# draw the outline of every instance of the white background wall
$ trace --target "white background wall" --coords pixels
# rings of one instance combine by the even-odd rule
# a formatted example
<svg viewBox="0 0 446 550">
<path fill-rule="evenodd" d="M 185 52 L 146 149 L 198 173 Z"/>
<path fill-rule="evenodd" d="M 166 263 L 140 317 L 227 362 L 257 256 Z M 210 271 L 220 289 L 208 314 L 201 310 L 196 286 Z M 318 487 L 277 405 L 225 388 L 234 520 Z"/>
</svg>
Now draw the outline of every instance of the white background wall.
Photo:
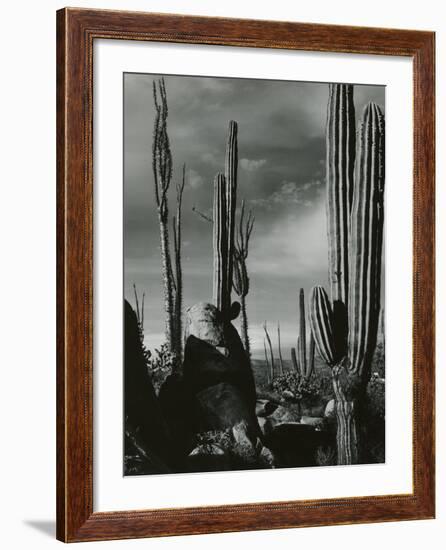
<svg viewBox="0 0 446 550">
<path fill-rule="evenodd" d="M 0 303 L 1 342 L 0 409 L 1 428 L 0 543 L 4 549 L 26 548 L 45 549 L 57 546 L 54 536 L 55 504 L 55 10 L 66 5 L 63 1 L 3 2 L 1 12 L 0 152 L 1 298 Z M 441 1 L 378 0 L 368 3 L 351 0 L 297 2 L 282 0 L 272 2 L 233 0 L 215 3 L 203 0 L 91 1 L 76 0 L 74 6 L 182 13 L 433 30 L 437 32 L 437 261 L 439 282 L 445 277 L 446 216 L 442 215 L 446 208 L 445 172 L 446 124 L 446 12 Z M 427 546 L 434 549 L 443 547 L 446 533 L 446 388 L 444 327 L 446 320 L 446 293 L 439 283 L 437 290 L 437 331 L 439 336 L 437 354 L 437 520 L 430 521 L 288 530 L 263 532 L 100 543 L 100 548 L 149 548 L 164 549 L 253 546 L 259 548 L 336 547 L 370 549 L 397 546 L 408 550 Z"/>
</svg>

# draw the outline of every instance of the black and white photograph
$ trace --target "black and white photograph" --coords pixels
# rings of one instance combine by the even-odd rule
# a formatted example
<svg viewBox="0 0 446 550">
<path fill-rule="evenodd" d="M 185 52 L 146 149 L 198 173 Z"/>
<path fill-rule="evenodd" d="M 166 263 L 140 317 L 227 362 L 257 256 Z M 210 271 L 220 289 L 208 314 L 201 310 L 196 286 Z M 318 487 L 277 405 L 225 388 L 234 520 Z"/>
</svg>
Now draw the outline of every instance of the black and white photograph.
<svg viewBox="0 0 446 550">
<path fill-rule="evenodd" d="M 123 369 L 124 383 L 123 470 L 124 476 L 385 463 L 385 192 L 385 86 L 344 83 L 288 81 L 134 73 L 123 74 L 124 242 L 124 346 Z"/>
</svg>

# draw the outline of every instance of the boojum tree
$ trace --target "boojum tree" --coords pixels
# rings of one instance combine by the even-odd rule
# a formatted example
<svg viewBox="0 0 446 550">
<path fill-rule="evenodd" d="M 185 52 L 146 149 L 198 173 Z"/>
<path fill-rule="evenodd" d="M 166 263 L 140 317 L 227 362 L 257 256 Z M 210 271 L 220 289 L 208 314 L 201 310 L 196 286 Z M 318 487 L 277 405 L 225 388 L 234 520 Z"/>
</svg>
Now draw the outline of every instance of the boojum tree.
<svg viewBox="0 0 446 550">
<path fill-rule="evenodd" d="M 339 464 L 352 464 L 360 462 L 363 451 L 364 423 L 364 409 L 367 385 L 370 379 L 372 358 L 376 346 L 381 292 L 381 266 L 384 212 L 383 207 L 384 181 L 384 118 L 379 106 L 370 102 L 364 109 L 358 132 L 358 142 L 356 147 L 355 118 L 352 85 L 334 84 L 330 86 L 326 132 L 327 158 L 326 172 L 329 255 L 329 272 L 331 301 L 323 287 L 313 287 L 310 299 L 310 323 L 320 357 L 331 367 L 337 422 L 337 460 Z"/>
<path fill-rule="evenodd" d="M 237 229 L 234 250 L 233 283 L 233 289 L 240 299 L 241 307 L 241 336 L 246 353 L 250 358 L 250 343 L 248 329 L 248 321 L 246 299 L 249 292 L 250 282 L 247 266 L 247 260 L 249 252 L 249 242 L 254 225 L 254 217 L 251 210 L 249 211 L 245 220 L 245 204 L 243 200 L 241 206 L 240 217 Z"/>
<path fill-rule="evenodd" d="M 185 182 L 185 166 L 183 166 L 183 174 L 182 181 L 177 186 L 177 208 L 176 215 L 173 219 L 174 251 L 174 266 L 171 257 L 169 233 L 169 215 L 168 194 L 172 179 L 172 156 L 167 128 L 168 108 L 165 82 L 162 77 L 158 82 L 153 81 L 153 95 L 155 110 L 152 151 L 152 167 L 154 179 L 155 200 L 157 206 L 160 231 L 160 242 L 164 298 L 165 320 L 165 333 L 166 341 L 170 351 L 174 354 L 177 367 L 181 364 L 182 338 L 182 277 L 181 254 L 181 218 L 182 198 Z"/>
</svg>

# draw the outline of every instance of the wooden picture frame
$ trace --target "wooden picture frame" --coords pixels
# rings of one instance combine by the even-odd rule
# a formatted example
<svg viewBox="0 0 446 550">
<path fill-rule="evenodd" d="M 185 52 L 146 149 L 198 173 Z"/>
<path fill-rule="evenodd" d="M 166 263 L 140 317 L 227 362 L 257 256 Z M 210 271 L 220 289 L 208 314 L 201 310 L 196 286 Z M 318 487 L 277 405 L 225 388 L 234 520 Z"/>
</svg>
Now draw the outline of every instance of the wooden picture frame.
<svg viewBox="0 0 446 550">
<path fill-rule="evenodd" d="M 57 12 L 57 538 L 66 542 L 223 532 L 433 518 L 435 509 L 434 400 L 434 68 L 435 36 L 432 32 L 231 19 L 65 8 Z M 414 125 L 413 186 L 413 492 L 408 494 L 249 504 L 161 510 L 123 510 L 119 512 L 93 512 L 93 198 L 93 102 L 93 42 L 99 38 L 298 50 L 410 57 L 413 62 L 413 121 Z"/>
</svg>

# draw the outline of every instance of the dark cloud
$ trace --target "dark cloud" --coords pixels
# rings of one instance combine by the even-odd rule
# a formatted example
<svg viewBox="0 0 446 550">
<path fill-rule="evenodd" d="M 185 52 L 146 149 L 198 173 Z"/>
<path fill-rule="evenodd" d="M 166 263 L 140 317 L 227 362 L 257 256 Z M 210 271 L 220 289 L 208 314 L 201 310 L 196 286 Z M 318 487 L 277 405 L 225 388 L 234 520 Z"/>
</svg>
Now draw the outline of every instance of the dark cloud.
<svg viewBox="0 0 446 550">
<path fill-rule="evenodd" d="M 254 213 L 256 220 L 248 263 L 251 277 L 251 289 L 248 299 L 249 313 L 255 349 L 262 349 L 261 323 L 266 319 L 275 324 L 280 319 L 284 348 L 294 345 L 297 332 L 297 296 L 300 286 L 307 291 L 315 284 L 327 282 L 327 251 L 324 202 L 325 142 L 324 130 L 328 92 L 328 84 L 197 77 L 165 76 L 169 108 L 168 128 L 174 163 L 174 183 L 181 175 L 182 163 L 187 164 L 187 179 L 183 208 L 183 238 L 184 303 L 186 307 L 198 301 L 212 300 L 212 225 L 194 212 L 193 207 L 207 215 L 211 214 L 214 175 L 224 169 L 225 143 L 228 124 L 231 119 L 238 121 L 239 167 L 238 199 L 244 198 Z M 152 84 L 157 75 L 124 74 L 124 197 L 125 295 L 133 301 L 133 283 L 146 294 L 146 326 L 148 345 L 158 344 L 163 334 L 162 287 L 160 268 L 159 229 L 154 199 L 151 154 L 154 117 Z M 355 101 L 358 118 L 366 102 L 372 100 L 384 106 L 384 87 L 355 86 Z M 170 202 L 174 205 L 174 184 Z"/>
</svg>

